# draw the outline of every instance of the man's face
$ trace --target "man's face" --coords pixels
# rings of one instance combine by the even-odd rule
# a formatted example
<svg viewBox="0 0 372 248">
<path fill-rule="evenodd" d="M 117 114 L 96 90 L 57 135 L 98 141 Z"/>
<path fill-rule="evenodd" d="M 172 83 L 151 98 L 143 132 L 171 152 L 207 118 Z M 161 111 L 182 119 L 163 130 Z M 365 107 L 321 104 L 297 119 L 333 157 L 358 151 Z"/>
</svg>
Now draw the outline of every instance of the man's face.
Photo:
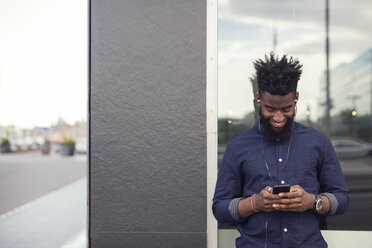
<svg viewBox="0 0 372 248">
<path fill-rule="evenodd" d="M 260 100 L 259 106 L 260 108 L 260 113 L 261 123 L 263 126 L 265 131 L 265 135 L 269 135 L 272 139 L 282 139 L 286 137 L 291 131 L 291 127 L 295 114 L 295 110 L 296 102 L 298 98 L 298 92 L 294 93 L 290 93 L 286 95 L 272 95 L 268 92 L 264 92 L 260 95 L 257 95 L 257 99 Z"/>
</svg>

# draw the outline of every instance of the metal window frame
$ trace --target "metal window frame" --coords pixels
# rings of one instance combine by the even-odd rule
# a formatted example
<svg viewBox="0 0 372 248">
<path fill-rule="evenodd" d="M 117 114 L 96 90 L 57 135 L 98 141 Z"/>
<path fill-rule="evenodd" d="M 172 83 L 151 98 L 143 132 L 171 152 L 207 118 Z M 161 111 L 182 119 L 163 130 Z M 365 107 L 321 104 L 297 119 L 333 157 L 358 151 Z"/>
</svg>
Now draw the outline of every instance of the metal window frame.
<svg viewBox="0 0 372 248">
<path fill-rule="evenodd" d="M 217 115 L 218 111 L 217 106 L 217 41 L 217 10 L 218 4 L 217 0 L 207 0 L 207 20 L 206 31 L 207 35 L 206 42 L 206 114 L 207 144 L 207 248 L 218 248 L 218 226 L 212 212 L 212 202 L 217 175 L 217 150 L 218 142 Z"/>
</svg>

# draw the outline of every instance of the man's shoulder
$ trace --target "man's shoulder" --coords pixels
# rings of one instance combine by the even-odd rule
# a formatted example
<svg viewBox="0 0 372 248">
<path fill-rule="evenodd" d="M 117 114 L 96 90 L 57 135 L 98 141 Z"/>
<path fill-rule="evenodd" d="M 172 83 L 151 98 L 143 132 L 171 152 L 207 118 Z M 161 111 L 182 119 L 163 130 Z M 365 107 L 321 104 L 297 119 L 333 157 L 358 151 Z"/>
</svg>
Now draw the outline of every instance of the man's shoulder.
<svg viewBox="0 0 372 248">
<path fill-rule="evenodd" d="M 239 135 L 232 139 L 229 143 L 229 144 L 235 146 L 233 145 L 244 143 L 248 143 L 253 139 L 260 137 L 259 134 L 258 130 L 255 126 L 248 129 Z"/>
<path fill-rule="evenodd" d="M 231 140 L 228 145 L 229 149 L 230 150 L 237 155 L 242 155 L 243 151 L 249 151 L 251 147 L 252 148 L 257 146 L 257 141 L 258 143 L 261 136 L 260 135 L 257 126 L 248 129 L 236 137 Z"/>
<path fill-rule="evenodd" d="M 325 142 L 329 140 L 328 136 L 321 131 L 312 127 L 304 125 L 304 124 L 296 122 L 295 125 L 295 136 L 296 134 L 299 136 L 304 139 L 307 139 L 308 142 Z"/>
</svg>

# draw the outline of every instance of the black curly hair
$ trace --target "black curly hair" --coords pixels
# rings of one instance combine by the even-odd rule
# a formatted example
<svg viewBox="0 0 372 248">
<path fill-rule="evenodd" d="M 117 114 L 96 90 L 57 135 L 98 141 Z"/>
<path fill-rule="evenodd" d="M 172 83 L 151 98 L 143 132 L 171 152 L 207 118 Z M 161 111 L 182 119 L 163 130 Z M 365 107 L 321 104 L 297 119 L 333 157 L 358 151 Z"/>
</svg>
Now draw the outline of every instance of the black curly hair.
<svg viewBox="0 0 372 248">
<path fill-rule="evenodd" d="M 265 91 L 273 95 L 286 95 L 292 92 L 296 93 L 298 81 L 300 78 L 302 71 L 302 66 L 297 59 L 289 58 L 289 60 L 285 54 L 280 60 L 272 51 L 269 57 L 265 54 L 265 60 L 258 59 L 254 62 L 254 66 L 256 71 L 258 89 L 260 96 Z"/>
</svg>

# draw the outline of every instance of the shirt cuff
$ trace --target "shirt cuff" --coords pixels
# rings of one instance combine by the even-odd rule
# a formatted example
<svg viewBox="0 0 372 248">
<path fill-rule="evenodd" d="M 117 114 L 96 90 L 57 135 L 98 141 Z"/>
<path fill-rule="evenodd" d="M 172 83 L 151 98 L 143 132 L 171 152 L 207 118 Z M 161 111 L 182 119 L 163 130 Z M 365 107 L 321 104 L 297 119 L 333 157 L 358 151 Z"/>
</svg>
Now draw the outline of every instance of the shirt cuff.
<svg viewBox="0 0 372 248">
<path fill-rule="evenodd" d="M 338 202 L 336 197 L 331 193 L 321 193 L 323 194 L 319 194 L 325 196 L 329 199 L 330 205 L 330 210 L 329 215 L 334 215 L 336 213 L 338 206 Z"/>
<path fill-rule="evenodd" d="M 235 199 L 231 200 L 229 205 L 228 208 L 230 214 L 234 220 L 239 220 L 240 218 L 239 214 L 238 213 L 238 205 L 239 201 L 243 198 L 233 198 Z"/>
</svg>

